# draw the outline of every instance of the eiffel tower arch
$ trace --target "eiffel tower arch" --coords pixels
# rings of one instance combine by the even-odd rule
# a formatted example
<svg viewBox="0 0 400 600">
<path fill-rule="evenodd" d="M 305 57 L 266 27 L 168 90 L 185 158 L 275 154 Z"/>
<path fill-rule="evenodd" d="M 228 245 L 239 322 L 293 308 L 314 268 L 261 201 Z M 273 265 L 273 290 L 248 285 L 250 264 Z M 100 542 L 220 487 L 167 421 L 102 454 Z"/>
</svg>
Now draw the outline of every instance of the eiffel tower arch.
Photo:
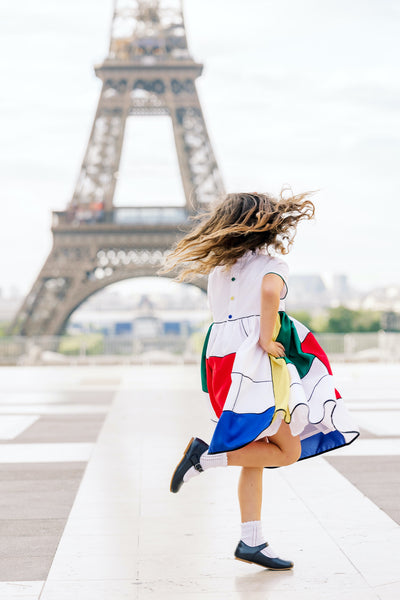
<svg viewBox="0 0 400 600">
<path fill-rule="evenodd" d="M 206 127 L 195 85 L 195 79 L 201 75 L 203 66 L 193 60 L 188 49 L 181 0 L 115 0 L 108 55 L 102 64 L 95 66 L 95 73 L 102 81 L 102 88 L 88 143 L 72 198 L 64 212 L 53 212 L 52 230 L 53 247 L 31 290 L 19 310 L 11 327 L 11 333 L 23 335 L 60 334 L 72 312 L 91 295 L 112 283 L 134 277 L 155 275 L 167 250 L 189 226 L 189 217 L 224 192 L 223 186 Z M 185 198 L 185 206 L 143 206 L 115 207 L 114 200 L 126 121 L 131 116 L 168 115 L 171 119 L 179 167 Z M 206 280 L 199 280 L 196 284 L 204 289 Z"/>
</svg>

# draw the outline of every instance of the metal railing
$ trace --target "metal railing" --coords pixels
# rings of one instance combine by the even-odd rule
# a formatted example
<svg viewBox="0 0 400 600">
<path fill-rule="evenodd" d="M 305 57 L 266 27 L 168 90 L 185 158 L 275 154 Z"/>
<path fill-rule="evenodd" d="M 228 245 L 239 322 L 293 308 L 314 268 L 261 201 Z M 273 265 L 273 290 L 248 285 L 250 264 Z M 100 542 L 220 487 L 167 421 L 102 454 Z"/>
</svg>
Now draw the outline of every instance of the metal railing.
<svg viewBox="0 0 400 600">
<path fill-rule="evenodd" d="M 197 361 L 200 357 L 202 336 L 199 332 L 191 336 L 179 335 L 168 335 L 136 338 L 131 335 L 104 335 L 100 333 L 64 336 L 49 336 L 21 337 L 17 336 L 0 338 L 0 364 L 36 364 L 82 362 L 86 360 L 104 362 L 125 362 L 131 360 L 135 362 L 180 362 L 184 360 Z M 390 333 L 381 331 L 376 333 L 358 333 L 340 334 L 326 333 L 315 335 L 328 355 L 333 360 L 358 361 L 400 361 L 400 333 Z"/>
<path fill-rule="evenodd" d="M 188 213 L 185 207 L 152 206 L 146 207 L 116 207 L 111 211 L 105 211 L 101 209 L 92 208 L 89 204 L 86 208 L 82 206 L 75 210 L 63 211 L 56 211 L 52 213 L 52 224 L 53 228 L 65 226 L 77 227 L 81 225 L 106 224 L 110 224 L 119 226 L 140 225 L 154 226 L 171 225 L 178 225 L 185 224 L 188 220 Z"/>
<path fill-rule="evenodd" d="M 114 362 L 125 362 L 126 358 L 158 361 L 178 361 L 185 355 L 196 355 L 196 351 L 192 347 L 191 340 L 188 336 L 167 335 L 156 337 L 142 338 L 135 338 L 130 335 L 106 335 L 94 333 L 92 334 L 64 336 L 38 336 L 30 337 L 16 336 L 0 338 L 0 364 L 40 364 L 53 363 L 84 362 L 84 358 L 90 358 L 94 363 L 96 358 L 102 358 L 103 363 L 108 356 Z"/>
</svg>

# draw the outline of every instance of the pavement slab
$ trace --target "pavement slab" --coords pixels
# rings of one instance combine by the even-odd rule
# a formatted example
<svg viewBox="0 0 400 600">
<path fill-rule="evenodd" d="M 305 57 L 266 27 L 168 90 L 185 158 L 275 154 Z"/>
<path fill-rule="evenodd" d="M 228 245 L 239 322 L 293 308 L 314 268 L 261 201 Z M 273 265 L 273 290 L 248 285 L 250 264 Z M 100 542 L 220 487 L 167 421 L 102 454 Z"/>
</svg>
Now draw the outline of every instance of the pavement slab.
<svg viewBox="0 0 400 600">
<path fill-rule="evenodd" d="M 66 413 L 65 430 L 58 442 L 49 443 L 44 422 L 62 432 L 62 414 L 55 417 L 35 411 L 41 417 L 0 448 L 42 446 L 42 450 L 69 458 L 61 464 L 59 481 L 46 470 L 58 467 L 56 462 L 23 462 L 1 463 L 5 481 L 16 485 L 2 505 L 12 505 L 15 495 L 33 493 L 34 518 L 30 520 L 18 500 L 0 523 L 0 539 L 15 555 L 0 554 L 9 577 L 0 584 L 0 597 L 9 600 L 21 597 L 32 600 L 175 599 L 306 600 L 392 600 L 400 598 L 400 577 L 393 561 L 400 543 L 397 481 L 392 475 L 398 471 L 400 433 L 397 428 L 400 400 L 396 384 L 398 365 L 337 365 L 338 386 L 356 416 L 366 414 L 362 421 L 366 435 L 353 444 L 354 452 L 339 451 L 264 473 L 263 523 L 267 539 L 282 557 L 293 560 L 296 568 L 288 572 L 273 572 L 232 559 L 241 529 L 236 491 L 239 468 L 213 469 L 188 482 L 176 496 L 168 491 L 172 472 L 192 434 L 209 440 L 212 430 L 207 404 L 201 390 L 197 366 L 129 366 L 113 367 L 25 368 L 24 388 L 29 379 L 41 405 L 45 391 L 50 404 L 58 386 L 62 405 L 68 406 L 68 395 L 88 406 L 81 389 L 97 392 L 103 384 L 113 399 L 107 406 L 103 425 L 99 413 L 85 414 L 75 437 L 70 430 L 79 420 L 79 414 Z M 40 507 L 40 489 L 51 483 L 56 505 L 63 509 L 62 517 L 53 507 L 44 519 Z M 373 381 L 385 376 L 384 399 L 379 385 L 365 385 L 365 375 L 374 370 Z M 375 432 L 372 415 L 381 407 L 392 423 L 380 418 Z M 86 455 L 74 460 L 78 444 L 87 444 Z M 32 553 L 24 555 L 23 536 L 31 543 Z M 63 476 L 70 500 L 62 501 Z M 5 388 L 11 387 L 6 369 Z M 102 428 L 96 440 L 95 427 Z M 7 496 L 7 482 L 2 493 Z M 30 402 L 33 411 L 39 406 Z"/>
</svg>

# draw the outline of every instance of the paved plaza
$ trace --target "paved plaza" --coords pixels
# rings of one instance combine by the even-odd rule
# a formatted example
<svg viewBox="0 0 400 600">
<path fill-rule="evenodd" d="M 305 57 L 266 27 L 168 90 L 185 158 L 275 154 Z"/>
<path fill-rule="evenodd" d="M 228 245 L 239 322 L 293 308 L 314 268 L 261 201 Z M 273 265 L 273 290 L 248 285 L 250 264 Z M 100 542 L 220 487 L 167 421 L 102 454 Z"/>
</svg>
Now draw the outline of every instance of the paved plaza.
<svg viewBox="0 0 400 600">
<path fill-rule="evenodd" d="M 400 594 L 398 563 L 400 539 L 400 393 L 398 386 L 399 364 L 335 364 L 336 383 L 361 428 L 361 438 L 347 448 L 281 469 L 265 470 L 263 520 L 267 539 L 282 557 L 295 561 L 294 571 L 273 572 L 232 559 L 241 528 L 236 492 L 238 468 L 213 469 L 185 485 L 177 496 L 168 492 L 171 474 L 192 433 L 209 441 L 212 428 L 197 366 L 9 367 L 1 368 L 0 403 L 0 600 L 115 600 L 155 598 L 159 600 L 303 600 L 398 600 Z"/>
</svg>

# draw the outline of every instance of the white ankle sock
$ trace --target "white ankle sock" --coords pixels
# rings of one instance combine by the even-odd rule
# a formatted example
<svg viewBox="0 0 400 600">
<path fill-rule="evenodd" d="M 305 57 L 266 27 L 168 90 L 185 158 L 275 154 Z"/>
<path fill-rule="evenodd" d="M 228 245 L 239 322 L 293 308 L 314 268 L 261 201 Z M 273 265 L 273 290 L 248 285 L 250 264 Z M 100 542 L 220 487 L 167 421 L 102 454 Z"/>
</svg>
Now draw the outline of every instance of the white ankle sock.
<svg viewBox="0 0 400 600">
<path fill-rule="evenodd" d="M 204 452 L 200 458 L 200 463 L 204 470 L 214 467 L 223 467 L 227 466 L 227 453 L 225 452 L 211 455 L 207 453 L 209 452 Z"/>
<path fill-rule="evenodd" d="M 213 455 L 209 455 L 207 451 L 200 456 L 200 464 L 204 471 L 205 469 L 216 467 L 223 467 L 227 466 L 227 453 L 221 453 Z M 197 470 L 192 466 L 185 474 L 182 481 L 186 482 L 195 476 L 202 472 Z"/>
<path fill-rule="evenodd" d="M 262 525 L 261 521 L 250 521 L 248 522 L 241 523 L 241 540 L 245 543 L 250 546 L 257 546 L 266 542 L 262 530 Z"/>
<path fill-rule="evenodd" d="M 266 542 L 262 530 L 262 525 L 261 521 L 249 521 L 241 524 L 241 540 L 249 546 L 258 546 Z M 278 555 L 274 552 L 269 545 L 260 552 L 268 557 L 273 558 L 277 558 Z"/>
</svg>

